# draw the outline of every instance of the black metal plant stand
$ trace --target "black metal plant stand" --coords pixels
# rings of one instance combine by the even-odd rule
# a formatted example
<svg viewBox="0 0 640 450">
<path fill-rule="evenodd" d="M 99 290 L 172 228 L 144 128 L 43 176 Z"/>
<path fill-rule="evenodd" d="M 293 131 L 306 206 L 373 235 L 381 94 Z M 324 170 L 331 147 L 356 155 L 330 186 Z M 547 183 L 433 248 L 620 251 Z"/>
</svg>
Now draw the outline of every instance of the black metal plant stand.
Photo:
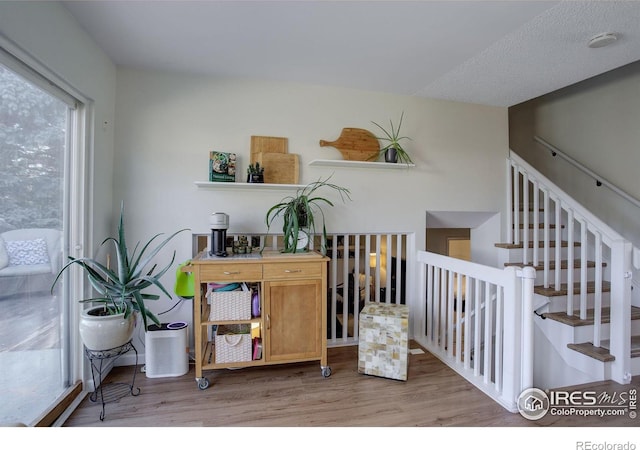
<svg viewBox="0 0 640 450">
<path fill-rule="evenodd" d="M 93 402 L 101 401 L 102 409 L 99 420 L 103 421 L 105 416 L 105 404 L 115 401 L 127 395 L 137 396 L 140 392 L 140 388 L 134 388 L 136 374 L 138 363 L 138 353 L 131 340 L 124 345 L 110 349 L 104 350 L 90 350 L 85 347 L 85 352 L 90 362 L 92 374 L 93 383 L 95 387 L 89 398 Z M 135 351 L 135 365 L 131 384 L 123 383 L 111 383 L 103 384 L 102 377 L 104 363 L 108 360 L 115 360 L 131 350 Z"/>
</svg>

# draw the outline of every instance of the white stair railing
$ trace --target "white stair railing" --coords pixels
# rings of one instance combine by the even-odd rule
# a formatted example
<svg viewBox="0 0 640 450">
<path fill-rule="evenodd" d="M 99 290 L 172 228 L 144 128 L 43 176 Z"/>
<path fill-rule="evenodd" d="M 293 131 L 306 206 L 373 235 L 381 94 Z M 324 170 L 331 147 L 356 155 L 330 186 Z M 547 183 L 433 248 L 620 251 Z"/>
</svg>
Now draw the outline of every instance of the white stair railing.
<svg viewBox="0 0 640 450">
<path fill-rule="evenodd" d="M 450 367 L 511 412 L 517 412 L 517 399 L 523 390 L 533 386 L 533 283 L 535 279 L 535 271 L 532 267 L 499 269 L 420 250 L 416 257 L 418 272 L 418 285 L 423 286 L 420 297 L 412 313 L 420 317 L 420 329 L 414 333 L 414 339 Z"/>
<path fill-rule="evenodd" d="M 542 265 L 543 277 L 543 287 L 555 291 L 567 291 L 566 313 L 586 320 L 588 308 L 593 307 L 594 321 L 592 340 L 593 346 L 600 347 L 603 340 L 602 309 L 608 305 L 603 304 L 603 292 L 608 285 L 610 317 L 609 353 L 615 357 L 611 367 L 611 378 L 618 383 L 630 383 L 631 307 L 631 278 L 633 245 L 578 203 L 516 154 L 511 152 L 507 167 L 508 210 L 507 221 L 508 242 L 522 245 L 523 249 L 532 247 L 535 256 L 539 243 L 530 237 L 542 232 L 541 261 L 523 259 L 524 264 Z M 520 224 L 529 214 L 531 203 L 535 209 L 529 218 L 532 232 L 520 230 Z M 590 260 L 594 263 L 594 271 L 590 281 L 587 269 Z M 561 282 L 561 271 L 566 268 L 566 284 Z M 578 280 L 574 280 L 574 269 L 579 269 Z M 580 247 L 579 252 L 574 251 L 576 246 Z M 567 251 L 561 251 L 564 244 Z M 544 220 L 538 219 L 541 213 Z"/>
</svg>

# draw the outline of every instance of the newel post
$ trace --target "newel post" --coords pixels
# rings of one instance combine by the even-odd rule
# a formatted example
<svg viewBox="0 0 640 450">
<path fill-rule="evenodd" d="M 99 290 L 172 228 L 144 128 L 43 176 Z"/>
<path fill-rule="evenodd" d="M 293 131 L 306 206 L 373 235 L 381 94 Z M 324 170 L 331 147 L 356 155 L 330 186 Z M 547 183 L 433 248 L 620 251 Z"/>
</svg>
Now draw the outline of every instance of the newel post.
<svg viewBox="0 0 640 450">
<path fill-rule="evenodd" d="M 631 338 L 631 279 L 632 257 L 633 247 L 629 241 L 619 240 L 611 243 L 611 268 L 610 315 L 610 353 L 616 358 L 611 364 L 611 377 L 616 383 L 627 384 L 631 382 L 631 360 L 630 356 Z"/>
<path fill-rule="evenodd" d="M 536 275 L 536 270 L 532 267 L 528 266 L 523 268 L 520 274 L 522 278 L 522 340 L 522 369 L 521 386 L 522 390 L 534 387 L 533 384 L 534 360 L 534 327 L 533 306 L 534 286 Z"/>
<path fill-rule="evenodd" d="M 517 399 L 524 389 L 533 387 L 533 361 L 534 339 L 533 302 L 533 289 L 535 281 L 535 270 L 532 266 L 518 270 L 514 267 L 508 267 L 504 269 L 508 283 L 505 283 L 504 302 L 504 354 L 502 396 L 512 409 L 517 408 Z"/>
<path fill-rule="evenodd" d="M 517 411 L 517 399 L 521 392 L 520 386 L 521 368 L 521 313 L 522 309 L 521 300 L 521 284 L 516 272 L 516 268 L 511 266 L 504 269 L 505 277 L 504 289 L 503 328 L 504 337 L 503 340 L 503 370 L 501 395 L 504 403 L 508 405 L 508 410 Z"/>
</svg>

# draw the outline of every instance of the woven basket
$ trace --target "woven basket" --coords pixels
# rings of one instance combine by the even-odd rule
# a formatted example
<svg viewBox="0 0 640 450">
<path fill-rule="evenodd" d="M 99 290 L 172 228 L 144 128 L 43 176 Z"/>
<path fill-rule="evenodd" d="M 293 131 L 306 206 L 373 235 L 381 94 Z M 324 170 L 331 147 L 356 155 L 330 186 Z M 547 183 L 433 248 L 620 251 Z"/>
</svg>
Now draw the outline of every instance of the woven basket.
<svg viewBox="0 0 640 450">
<path fill-rule="evenodd" d="M 215 338 L 215 359 L 216 363 L 226 363 L 251 361 L 252 357 L 252 343 L 250 334 L 218 334 Z"/>
<path fill-rule="evenodd" d="M 209 299 L 211 306 L 209 320 L 214 321 L 241 320 L 251 320 L 251 291 L 228 291 L 226 292 L 211 292 Z"/>
</svg>

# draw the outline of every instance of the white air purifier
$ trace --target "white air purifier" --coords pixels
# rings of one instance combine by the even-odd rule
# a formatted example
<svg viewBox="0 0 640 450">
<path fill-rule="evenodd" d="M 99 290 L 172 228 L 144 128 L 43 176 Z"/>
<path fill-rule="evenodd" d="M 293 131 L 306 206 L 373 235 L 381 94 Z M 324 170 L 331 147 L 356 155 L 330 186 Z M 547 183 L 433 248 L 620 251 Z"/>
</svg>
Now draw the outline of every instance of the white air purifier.
<svg viewBox="0 0 640 450">
<path fill-rule="evenodd" d="M 171 323 L 164 323 L 159 326 L 154 324 L 150 325 L 145 335 L 145 373 L 148 378 L 173 377 L 184 375 L 189 371 L 188 329 L 186 322 L 173 322 Z"/>
</svg>

